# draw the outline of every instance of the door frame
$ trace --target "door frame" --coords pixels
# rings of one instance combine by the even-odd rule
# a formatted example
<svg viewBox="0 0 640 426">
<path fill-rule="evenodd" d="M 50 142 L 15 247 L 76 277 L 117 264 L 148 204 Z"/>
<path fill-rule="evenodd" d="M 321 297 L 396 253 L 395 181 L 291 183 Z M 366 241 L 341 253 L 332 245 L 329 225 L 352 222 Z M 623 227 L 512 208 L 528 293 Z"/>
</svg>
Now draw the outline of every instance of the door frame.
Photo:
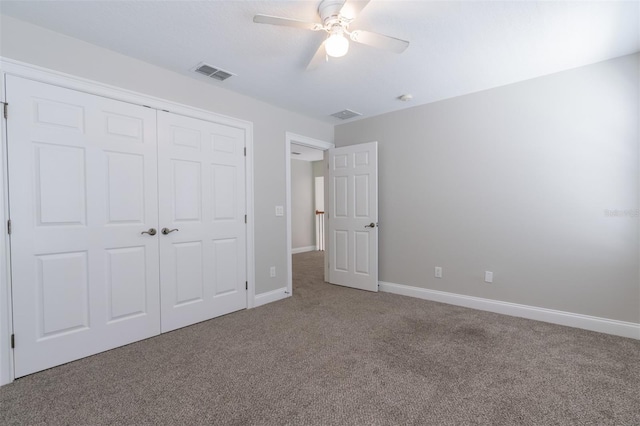
<svg viewBox="0 0 640 426">
<path fill-rule="evenodd" d="M 0 101 L 6 102 L 5 84 L 7 75 L 12 75 L 90 94 L 160 110 L 164 110 L 177 114 L 238 128 L 245 132 L 246 156 L 245 179 L 246 177 L 247 249 L 246 255 L 248 288 L 247 295 L 247 309 L 255 307 L 255 279 L 254 206 L 254 177 L 253 122 L 234 118 L 206 110 L 151 96 L 95 81 L 6 58 L 0 56 Z M 9 237 L 6 231 L 6 220 L 9 216 L 8 192 L 7 143 L 6 121 L 0 113 L 0 139 L 2 143 L 0 167 L 0 201 L 2 205 L 0 209 L 0 229 L 4 228 L 0 242 L 0 386 L 10 383 L 14 380 L 13 351 L 9 345 L 13 328 L 12 320 L 13 314 L 12 310 L 10 264 L 10 250 Z"/>
<path fill-rule="evenodd" d="M 285 132 L 285 171 L 286 193 L 286 236 L 287 258 L 287 283 L 286 290 L 289 296 L 293 294 L 292 291 L 292 244 L 291 240 L 292 236 L 291 205 L 291 144 L 301 145 L 324 151 L 325 155 L 324 164 L 327 164 L 327 150 L 336 147 L 334 143 L 308 137 L 290 132 Z M 325 239 L 325 258 L 324 262 L 325 276 L 325 282 L 328 277 L 328 258 L 327 254 L 328 246 Z M 328 199 L 326 195 L 327 190 L 326 186 L 327 178 L 327 167 L 324 165 L 325 183 L 325 200 Z"/>
</svg>

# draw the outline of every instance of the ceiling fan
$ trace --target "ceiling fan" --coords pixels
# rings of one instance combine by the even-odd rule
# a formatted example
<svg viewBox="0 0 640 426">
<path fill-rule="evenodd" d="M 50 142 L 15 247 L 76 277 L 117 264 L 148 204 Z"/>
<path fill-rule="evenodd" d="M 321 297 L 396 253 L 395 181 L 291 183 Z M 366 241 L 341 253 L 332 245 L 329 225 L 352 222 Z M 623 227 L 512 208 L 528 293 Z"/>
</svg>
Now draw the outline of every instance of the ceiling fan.
<svg viewBox="0 0 640 426">
<path fill-rule="evenodd" d="M 349 31 L 349 26 L 361 11 L 366 7 L 370 0 L 322 0 L 318 8 L 318 13 L 321 19 L 321 23 L 308 22 L 287 18 L 259 14 L 254 16 L 253 21 L 256 23 L 286 26 L 317 31 L 323 31 L 327 32 L 327 37 L 318 49 L 306 69 L 311 69 L 316 67 L 330 56 L 338 58 L 345 55 L 349 48 L 349 41 L 346 36 L 355 42 L 401 54 L 410 45 L 407 41 L 368 31 L 362 30 Z"/>
</svg>

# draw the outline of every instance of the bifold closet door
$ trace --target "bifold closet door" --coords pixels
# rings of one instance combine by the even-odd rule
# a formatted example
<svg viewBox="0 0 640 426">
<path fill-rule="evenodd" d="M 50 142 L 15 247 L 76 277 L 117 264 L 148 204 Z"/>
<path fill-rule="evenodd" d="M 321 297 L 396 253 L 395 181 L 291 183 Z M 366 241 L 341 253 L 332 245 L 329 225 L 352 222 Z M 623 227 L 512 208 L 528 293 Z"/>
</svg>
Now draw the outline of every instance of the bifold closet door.
<svg viewBox="0 0 640 426">
<path fill-rule="evenodd" d="M 246 308 L 246 289 L 245 158 L 244 154 L 245 140 L 244 130 L 160 111 L 158 115 L 160 225 L 168 233 L 160 235 L 161 305 L 161 325 L 164 332 Z"/>
<path fill-rule="evenodd" d="M 160 333 L 158 236 L 140 233 L 158 227 L 156 114 L 154 110 L 8 75 L 6 91 L 12 114 L 7 124 L 8 138 L 10 215 L 12 221 L 11 254 L 15 349 L 15 376 L 21 376 L 155 335 Z"/>
</svg>

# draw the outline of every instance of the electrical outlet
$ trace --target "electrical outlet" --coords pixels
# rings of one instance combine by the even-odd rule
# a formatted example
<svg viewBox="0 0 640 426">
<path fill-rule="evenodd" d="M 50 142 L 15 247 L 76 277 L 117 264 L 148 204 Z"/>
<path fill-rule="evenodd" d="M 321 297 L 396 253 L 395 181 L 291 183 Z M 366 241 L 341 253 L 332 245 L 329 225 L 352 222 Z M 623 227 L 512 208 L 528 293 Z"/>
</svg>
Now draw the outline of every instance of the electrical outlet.
<svg viewBox="0 0 640 426">
<path fill-rule="evenodd" d="M 276 268 L 277 267 L 274 266 L 270 267 L 270 277 L 276 277 Z"/>
<path fill-rule="evenodd" d="M 442 278 L 443 274 L 442 269 L 442 267 L 435 267 L 435 277 L 438 278 Z"/>
<path fill-rule="evenodd" d="M 488 283 L 492 283 L 493 281 L 493 272 L 489 271 L 485 271 L 485 282 Z"/>
<path fill-rule="evenodd" d="M 275 215 L 278 216 L 283 216 L 284 212 L 283 206 L 275 206 Z"/>
</svg>

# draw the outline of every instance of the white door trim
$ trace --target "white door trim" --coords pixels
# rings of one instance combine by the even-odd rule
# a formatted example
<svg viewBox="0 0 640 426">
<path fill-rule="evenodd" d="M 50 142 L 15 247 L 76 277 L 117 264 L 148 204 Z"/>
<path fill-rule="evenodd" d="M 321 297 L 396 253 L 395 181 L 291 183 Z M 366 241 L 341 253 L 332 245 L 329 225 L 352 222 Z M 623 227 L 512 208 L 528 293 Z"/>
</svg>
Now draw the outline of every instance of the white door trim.
<svg viewBox="0 0 640 426">
<path fill-rule="evenodd" d="M 6 229 L 8 214 L 8 181 L 6 125 L 6 121 L 3 114 L 0 113 L 0 140 L 2 145 L 0 148 L 0 169 L 1 173 L 0 178 L 0 201 L 2 204 L 0 210 L 0 229 L 2 233 L 0 240 L 0 386 L 14 381 L 13 356 L 13 351 L 10 346 L 10 338 L 13 328 L 12 303 L 10 281 L 9 237 Z M 0 102 L 6 102 L 4 75 L 0 83 Z"/>
<path fill-rule="evenodd" d="M 253 122 L 230 117 L 205 110 L 139 93 L 125 89 L 10 59 L 0 57 L 0 72 L 2 76 L 0 91 L 0 99 L 5 103 L 5 75 L 14 75 L 40 82 L 117 100 L 145 106 L 203 120 L 222 124 L 244 130 L 246 137 L 246 195 L 247 227 L 247 278 L 248 282 L 247 301 L 247 308 L 255 307 L 255 254 L 254 235 L 253 128 Z M 0 386 L 14 381 L 13 360 L 13 352 L 10 346 L 10 339 L 13 328 L 12 323 L 12 309 L 9 267 L 9 240 L 6 230 L 6 220 L 8 216 L 8 194 L 6 140 L 6 122 L 1 114 L 1 155 L 0 198 L 2 205 L 0 212 L 0 229 L 4 228 L 3 236 L 0 240 Z"/>
<path fill-rule="evenodd" d="M 292 236 L 291 209 L 291 145 L 292 143 L 326 151 L 327 150 L 335 147 L 334 143 L 320 140 L 300 135 L 290 132 L 285 132 L 285 171 L 286 193 L 286 236 L 287 258 L 287 285 L 286 289 L 288 295 L 292 295 L 292 245 L 291 240 Z"/>
</svg>

